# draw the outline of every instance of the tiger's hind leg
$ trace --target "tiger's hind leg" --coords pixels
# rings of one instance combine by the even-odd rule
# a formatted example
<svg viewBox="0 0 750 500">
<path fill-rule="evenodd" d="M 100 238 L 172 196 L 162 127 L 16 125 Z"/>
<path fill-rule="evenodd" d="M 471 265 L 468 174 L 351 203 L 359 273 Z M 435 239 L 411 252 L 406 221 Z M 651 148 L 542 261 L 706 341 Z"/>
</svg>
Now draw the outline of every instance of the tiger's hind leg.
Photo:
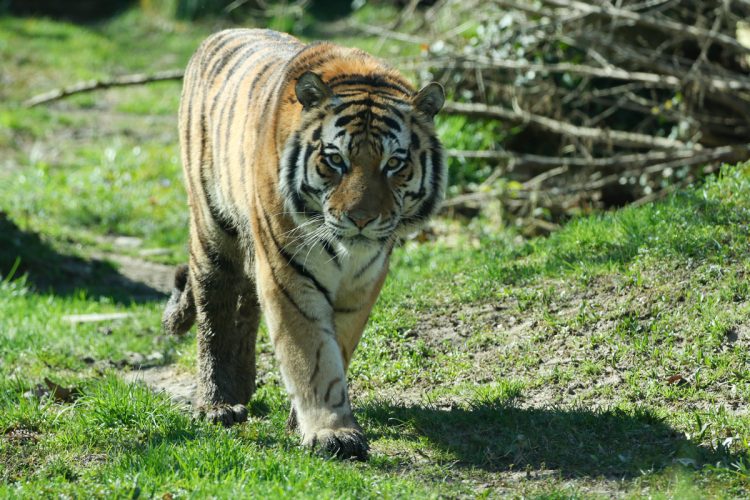
<svg viewBox="0 0 750 500">
<path fill-rule="evenodd" d="M 212 249 L 203 249 L 201 255 L 194 251 L 191 255 L 191 277 L 195 276 L 193 291 L 195 298 L 198 328 L 197 340 L 198 350 L 198 414 L 210 421 L 228 426 L 247 420 L 247 410 L 245 406 L 255 390 L 255 344 L 260 315 L 260 310 L 251 280 L 245 277 L 240 263 L 224 256 Z"/>
</svg>

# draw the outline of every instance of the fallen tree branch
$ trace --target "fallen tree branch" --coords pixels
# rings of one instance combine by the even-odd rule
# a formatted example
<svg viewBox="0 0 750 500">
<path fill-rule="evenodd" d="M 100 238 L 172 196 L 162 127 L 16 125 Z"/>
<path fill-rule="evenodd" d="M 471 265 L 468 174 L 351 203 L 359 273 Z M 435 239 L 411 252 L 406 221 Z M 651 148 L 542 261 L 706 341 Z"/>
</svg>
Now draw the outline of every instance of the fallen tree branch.
<svg viewBox="0 0 750 500">
<path fill-rule="evenodd" d="M 470 103 L 447 102 L 442 111 L 448 114 L 456 114 L 488 119 L 508 120 L 517 123 L 530 123 L 555 133 L 563 135 L 574 136 L 579 139 L 589 139 L 596 142 L 614 145 L 647 148 L 670 149 L 701 149 L 700 145 L 689 146 L 687 143 L 677 140 L 637 133 L 575 125 L 521 110 L 517 111 L 499 106 Z"/>
<path fill-rule="evenodd" d="M 143 84 L 153 82 L 174 80 L 178 80 L 182 79 L 184 72 L 180 69 L 174 69 L 157 72 L 152 74 L 133 74 L 120 76 L 107 79 L 83 81 L 67 87 L 56 89 L 34 96 L 23 103 L 25 107 L 32 107 L 62 99 L 72 95 L 108 88 Z"/>
</svg>

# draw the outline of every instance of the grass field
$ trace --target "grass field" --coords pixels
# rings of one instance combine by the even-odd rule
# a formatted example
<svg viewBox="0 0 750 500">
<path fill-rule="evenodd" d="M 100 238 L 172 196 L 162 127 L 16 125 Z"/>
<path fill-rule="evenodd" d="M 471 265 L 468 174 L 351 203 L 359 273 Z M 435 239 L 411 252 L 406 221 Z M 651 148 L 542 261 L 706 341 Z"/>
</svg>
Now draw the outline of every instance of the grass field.
<svg viewBox="0 0 750 500">
<path fill-rule="evenodd" d="M 298 448 L 298 437 L 283 430 L 288 407 L 265 331 L 259 341 L 260 380 L 248 423 L 228 430 L 192 420 L 185 406 L 132 380 L 158 375 L 166 385 L 190 384 L 195 357 L 194 332 L 181 340 L 163 336 L 158 328 L 171 266 L 185 260 L 187 214 L 176 145 L 175 115 L 180 87 L 176 82 L 87 94 L 40 108 L 24 109 L 19 102 L 39 92 L 80 79 L 182 66 L 202 38 L 218 26 L 176 23 L 131 12 L 99 25 L 81 26 L 48 20 L 0 18 L 0 226 L 0 497 L 277 497 L 353 498 L 520 496 L 544 498 L 595 497 L 743 497 L 750 494 L 750 275 L 750 164 L 725 167 L 720 175 L 654 204 L 574 220 L 548 238 L 527 240 L 482 218 L 468 224 L 436 220 L 430 242 L 407 242 L 395 253 L 393 269 L 350 369 L 351 391 L 356 413 L 372 443 L 371 461 L 363 464 L 322 460 Z M 83 323 L 71 315 L 123 313 L 119 319 Z M 346 38 L 345 43 L 375 48 L 374 40 Z M 487 139 L 480 135 L 467 139 L 448 132 L 444 142 Z M 456 121 L 443 121 L 444 132 L 456 131 Z"/>
</svg>

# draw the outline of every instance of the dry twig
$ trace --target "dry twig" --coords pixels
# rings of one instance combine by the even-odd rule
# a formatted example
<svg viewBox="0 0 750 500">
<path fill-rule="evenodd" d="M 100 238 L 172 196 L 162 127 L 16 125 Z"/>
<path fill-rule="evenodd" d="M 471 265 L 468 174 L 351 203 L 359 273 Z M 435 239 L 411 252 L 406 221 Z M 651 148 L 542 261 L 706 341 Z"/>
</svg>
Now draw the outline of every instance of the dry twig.
<svg viewBox="0 0 750 500">
<path fill-rule="evenodd" d="M 133 74 L 97 80 L 82 81 L 67 87 L 56 89 L 34 96 L 23 103 L 25 107 L 32 107 L 62 99 L 72 95 L 108 88 L 125 86 L 138 85 L 154 82 L 174 80 L 180 80 L 183 76 L 183 70 L 179 69 L 173 69 L 171 70 L 160 71 L 152 74 Z"/>
</svg>

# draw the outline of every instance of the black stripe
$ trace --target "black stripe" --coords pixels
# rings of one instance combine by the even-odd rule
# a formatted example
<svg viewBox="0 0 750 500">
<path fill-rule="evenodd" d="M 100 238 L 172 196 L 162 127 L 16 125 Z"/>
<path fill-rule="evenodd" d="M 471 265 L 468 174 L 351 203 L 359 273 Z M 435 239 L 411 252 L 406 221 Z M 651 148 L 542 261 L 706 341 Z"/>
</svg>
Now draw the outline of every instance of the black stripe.
<svg viewBox="0 0 750 500">
<path fill-rule="evenodd" d="M 223 39 L 221 37 L 217 37 L 219 44 L 210 49 L 210 50 L 206 55 L 201 62 L 202 62 L 201 69 L 205 71 L 205 64 L 211 63 L 219 52 L 220 52 L 228 45 L 232 42 L 247 35 L 244 33 L 231 33 L 226 35 L 225 35 Z M 204 73 L 203 77 L 209 76 Z"/>
<path fill-rule="evenodd" d="M 279 281 L 274 268 L 270 265 L 271 275 L 273 280 L 276 285 L 287 299 L 297 310 L 299 314 L 309 321 L 313 322 L 317 322 L 319 320 L 314 316 L 312 316 L 305 312 L 301 307 L 294 299 L 289 292 Z"/>
<path fill-rule="evenodd" d="M 397 136 L 389 129 L 384 129 L 380 127 L 376 126 L 372 125 L 374 126 L 371 126 L 371 130 L 377 131 L 380 135 L 383 135 L 388 137 L 394 140 L 395 141 L 397 141 Z"/>
<path fill-rule="evenodd" d="M 291 201 L 295 211 L 301 213 L 305 211 L 305 204 L 298 192 L 296 186 L 296 176 L 297 164 L 301 151 L 301 146 L 299 142 L 299 131 L 290 139 L 294 142 L 294 146 L 288 158 L 285 168 L 287 169 L 286 173 L 287 183 L 291 197 L 292 197 Z"/>
<path fill-rule="evenodd" d="M 332 306 L 332 299 L 330 296 L 330 292 L 322 285 L 312 273 L 307 270 L 305 266 L 294 260 L 293 256 L 288 253 L 279 242 L 273 232 L 270 221 L 268 218 L 268 214 L 264 212 L 263 214 L 267 227 L 267 231 L 278 250 L 278 252 L 297 273 L 311 281 L 314 287 L 321 293 L 322 293 L 327 302 Z"/>
<path fill-rule="evenodd" d="M 234 57 L 240 51 L 248 49 L 248 45 L 240 44 L 234 47 L 224 54 L 218 59 L 214 61 L 205 77 L 207 81 L 215 80 L 219 74 L 224 68 Z"/>
<path fill-rule="evenodd" d="M 306 194 L 310 195 L 312 197 L 318 197 L 322 194 L 321 190 L 314 188 L 309 185 L 305 184 L 304 183 L 301 187 L 301 191 Z"/>
<path fill-rule="evenodd" d="M 318 43 L 313 43 L 303 46 L 302 50 L 298 51 L 289 62 L 285 73 L 290 74 L 296 74 L 299 78 L 304 70 L 313 71 L 325 63 L 338 56 L 330 51 L 319 52 L 316 54 L 308 55 L 309 50 L 314 48 Z"/>
<path fill-rule="evenodd" d="M 355 279 L 357 279 L 363 275 L 380 257 L 383 250 L 379 250 L 381 251 L 376 252 L 375 256 L 368 261 L 364 266 L 355 273 L 354 278 Z"/>
<path fill-rule="evenodd" d="M 183 145 L 187 165 L 183 165 L 186 169 L 190 170 L 192 144 L 191 143 L 191 133 L 193 110 L 193 105 L 195 101 L 196 88 L 195 79 L 195 73 L 197 72 L 197 68 L 195 66 L 190 68 L 191 71 L 185 81 L 185 85 L 190 85 L 190 87 L 185 89 L 185 93 L 187 97 L 187 108 L 182 111 L 186 114 L 185 120 L 184 141 Z M 190 185 L 190 174 L 186 175 L 188 184 Z"/>
<path fill-rule="evenodd" d="M 229 218 L 222 214 L 209 195 L 206 192 L 206 200 L 210 216 L 223 232 L 232 237 L 236 237 L 238 234 L 237 228 Z"/>
<path fill-rule="evenodd" d="M 335 127 L 342 127 L 346 125 L 359 116 L 356 115 L 358 114 L 352 114 L 354 115 L 350 115 L 339 117 L 334 124 Z"/>
<path fill-rule="evenodd" d="M 393 106 L 375 101 L 369 98 L 362 99 L 345 102 L 337 106 L 333 111 L 336 114 L 340 114 L 348 108 L 354 106 L 366 106 L 372 108 L 380 109 L 396 115 L 403 120 L 403 115 L 400 110 Z"/>
<path fill-rule="evenodd" d="M 312 316 L 305 312 L 294 299 L 289 291 L 283 286 L 279 280 L 274 267 L 270 262 L 270 257 L 269 259 L 269 268 L 271 272 L 271 276 L 274 283 L 279 289 L 285 297 L 299 313 L 303 317 L 309 321 L 314 322 L 320 321 L 314 316 Z M 261 240 L 261 244 L 266 251 L 267 255 L 271 252 L 266 248 L 265 241 Z"/>
<path fill-rule="evenodd" d="M 341 382 L 341 377 L 337 377 L 330 381 L 324 396 L 324 402 L 328 402 L 330 397 L 330 393 L 332 389 L 337 383 Z"/>
<path fill-rule="evenodd" d="M 222 97 L 223 93 L 230 81 L 232 75 L 247 62 L 249 58 L 256 54 L 269 45 L 266 44 L 256 44 L 252 45 L 242 45 L 228 55 L 224 64 L 227 64 L 229 61 L 239 50 L 246 49 L 246 52 L 239 57 L 230 68 L 227 75 L 222 78 L 222 85 L 214 97 L 210 111 L 211 116 L 213 116 L 219 101 Z M 244 69 L 246 72 L 254 67 L 250 65 Z"/>
<path fill-rule="evenodd" d="M 422 175 L 420 179 L 419 192 L 422 193 L 424 192 L 424 186 L 425 178 L 427 174 L 426 167 L 427 169 L 427 152 L 423 150 L 420 154 L 421 174 Z"/>
<path fill-rule="evenodd" d="M 340 402 L 332 405 L 332 408 L 338 408 L 342 406 L 343 406 L 346 401 L 346 392 L 345 388 L 342 388 L 341 393 L 341 398 Z"/>
<path fill-rule="evenodd" d="M 318 126 L 313 132 L 312 135 L 312 139 L 313 141 L 317 141 L 320 140 L 322 131 L 322 126 Z"/>
<path fill-rule="evenodd" d="M 419 219 L 424 219 L 432 214 L 432 213 L 436 207 L 440 186 L 442 179 L 442 173 L 443 169 L 440 149 L 432 151 L 431 157 L 432 161 L 432 175 L 433 175 L 431 183 L 432 191 L 426 200 L 415 216 Z"/>
<path fill-rule="evenodd" d="M 387 81 L 383 76 L 379 75 L 344 74 L 335 77 L 327 82 L 328 86 L 332 88 L 337 86 L 348 85 L 363 85 L 368 86 L 394 89 L 406 95 L 411 95 L 411 90 L 404 86 L 392 81 Z"/>
<path fill-rule="evenodd" d="M 344 97 L 360 97 L 364 94 L 368 94 L 376 96 L 380 98 L 388 100 L 395 104 L 406 106 L 410 105 L 410 102 L 399 98 L 389 91 L 374 89 L 370 87 L 355 87 L 347 91 L 340 91 L 336 93 L 337 96 Z"/>
<path fill-rule="evenodd" d="M 408 198 L 417 199 L 424 197 L 425 193 L 424 191 L 407 191 L 404 195 L 405 199 L 407 196 Z"/>
<path fill-rule="evenodd" d="M 394 129 L 398 132 L 402 131 L 401 130 L 401 127 L 397 121 L 392 119 L 392 118 L 385 116 L 380 116 L 376 114 L 375 115 L 376 119 L 383 121 L 386 125 L 392 129 Z"/>
<path fill-rule="evenodd" d="M 331 256 L 333 261 L 337 268 L 340 268 L 340 264 L 338 259 L 338 255 L 335 250 L 327 240 L 323 239 L 321 242 L 323 249 Z"/>
<path fill-rule="evenodd" d="M 419 150 L 420 148 L 421 142 L 417 134 L 413 132 L 412 131 L 411 138 L 411 147 L 415 150 Z"/>
<path fill-rule="evenodd" d="M 215 113 L 224 95 L 224 93 L 229 84 L 231 75 L 246 62 L 248 58 L 256 52 L 255 46 L 241 45 L 226 57 L 225 64 L 227 64 L 237 51 L 243 49 L 247 49 L 234 63 L 229 70 L 229 75 L 226 74 L 219 89 L 216 93 L 211 103 L 209 111 L 209 115 L 216 124 L 214 134 L 214 141 L 213 148 L 216 157 L 224 164 L 228 163 L 227 161 L 228 153 L 223 146 L 221 135 L 221 125 L 226 125 L 226 137 L 229 137 L 232 127 L 225 116 L 228 112 L 233 114 L 234 108 L 233 104 L 237 96 L 237 87 L 231 99 L 225 99 L 219 111 L 219 116 L 215 118 Z M 222 168 L 216 166 L 219 185 L 221 185 L 223 180 L 223 175 Z M 251 67 L 246 66 L 244 71 L 248 71 Z"/>
<path fill-rule="evenodd" d="M 310 385 L 313 382 L 319 371 L 319 365 L 321 353 L 321 350 L 323 346 L 323 343 L 321 343 L 318 348 L 316 352 L 316 361 L 315 368 L 310 378 L 309 383 Z"/>
<path fill-rule="evenodd" d="M 318 175 L 323 178 L 328 178 L 333 171 L 328 167 L 321 167 L 321 163 L 316 163 L 315 168 Z M 303 184 L 302 188 L 308 187 L 310 186 L 304 186 Z"/>
</svg>

